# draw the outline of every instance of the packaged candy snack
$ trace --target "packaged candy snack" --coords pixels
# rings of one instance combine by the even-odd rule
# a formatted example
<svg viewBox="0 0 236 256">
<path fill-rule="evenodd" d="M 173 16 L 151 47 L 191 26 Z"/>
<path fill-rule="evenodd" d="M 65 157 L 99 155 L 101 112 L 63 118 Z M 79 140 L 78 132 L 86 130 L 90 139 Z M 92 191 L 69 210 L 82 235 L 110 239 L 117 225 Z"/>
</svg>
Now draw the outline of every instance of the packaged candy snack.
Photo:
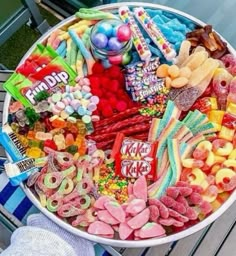
<svg viewBox="0 0 236 256">
<path fill-rule="evenodd" d="M 132 178 L 137 178 L 141 176 L 145 176 L 149 179 L 154 181 L 156 177 L 155 174 L 155 170 L 157 163 L 157 159 L 155 159 L 155 156 L 157 148 L 157 142 L 153 143 L 140 141 L 125 137 L 122 133 L 118 133 L 112 150 L 111 157 L 115 159 L 116 170 L 116 174 L 120 176 Z"/>
<path fill-rule="evenodd" d="M 31 107 L 37 104 L 35 97 L 38 93 L 42 91 L 46 91 L 51 94 L 67 84 L 74 85 L 74 81 L 76 74 L 64 61 L 61 57 L 57 57 L 44 67 L 37 72 L 32 74 L 27 78 L 19 74 L 13 74 L 11 78 L 3 85 L 4 89 L 8 91 L 15 99 L 20 101 L 25 107 Z"/>
</svg>

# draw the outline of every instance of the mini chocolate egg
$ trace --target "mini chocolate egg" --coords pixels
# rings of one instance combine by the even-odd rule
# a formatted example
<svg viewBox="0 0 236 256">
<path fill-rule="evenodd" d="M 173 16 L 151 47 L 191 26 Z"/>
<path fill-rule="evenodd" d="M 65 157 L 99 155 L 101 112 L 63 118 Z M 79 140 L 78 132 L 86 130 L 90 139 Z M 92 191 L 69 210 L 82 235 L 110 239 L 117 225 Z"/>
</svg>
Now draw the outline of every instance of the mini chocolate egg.
<svg viewBox="0 0 236 256">
<path fill-rule="evenodd" d="M 112 25 L 106 22 L 102 22 L 104 23 L 99 24 L 97 28 L 97 32 L 100 33 L 101 33 L 107 36 L 108 37 L 110 37 L 112 35 L 113 29 Z"/>
<path fill-rule="evenodd" d="M 124 42 L 130 40 L 131 36 L 131 31 L 129 26 L 125 24 L 120 26 L 119 27 L 117 30 L 117 35 L 116 33 L 117 38 L 120 42 Z"/>
<path fill-rule="evenodd" d="M 102 49 L 106 47 L 108 42 L 108 39 L 105 34 L 101 33 L 99 33 L 95 34 L 92 38 L 92 41 L 95 46 L 100 49 Z"/>
<path fill-rule="evenodd" d="M 108 42 L 108 46 L 110 50 L 115 51 L 117 51 L 122 50 L 120 49 L 124 46 L 123 45 L 121 42 L 120 43 L 116 37 L 111 37 Z"/>
</svg>

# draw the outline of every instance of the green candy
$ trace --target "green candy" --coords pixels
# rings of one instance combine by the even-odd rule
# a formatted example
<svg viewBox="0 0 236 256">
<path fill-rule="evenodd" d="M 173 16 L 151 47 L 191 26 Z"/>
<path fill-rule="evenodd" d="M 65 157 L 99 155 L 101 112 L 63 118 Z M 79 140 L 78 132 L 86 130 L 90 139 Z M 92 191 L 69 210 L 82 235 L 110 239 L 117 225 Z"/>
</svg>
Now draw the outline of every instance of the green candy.
<svg viewBox="0 0 236 256">
<path fill-rule="evenodd" d="M 72 145 L 66 148 L 66 150 L 67 152 L 72 154 L 73 155 L 77 153 L 78 151 L 78 146 L 74 145 Z"/>
<path fill-rule="evenodd" d="M 29 122 L 29 126 L 32 127 L 35 123 L 36 122 L 40 119 L 40 115 L 38 113 L 37 114 L 33 108 L 27 107 L 25 110 L 25 114 Z"/>
<path fill-rule="evenodd" d="M 40 92 L 35 95 L 35 99 L 39 102 L 47 99 L 50 95 L 47 91 L 42 91 Z"/>
</svg>

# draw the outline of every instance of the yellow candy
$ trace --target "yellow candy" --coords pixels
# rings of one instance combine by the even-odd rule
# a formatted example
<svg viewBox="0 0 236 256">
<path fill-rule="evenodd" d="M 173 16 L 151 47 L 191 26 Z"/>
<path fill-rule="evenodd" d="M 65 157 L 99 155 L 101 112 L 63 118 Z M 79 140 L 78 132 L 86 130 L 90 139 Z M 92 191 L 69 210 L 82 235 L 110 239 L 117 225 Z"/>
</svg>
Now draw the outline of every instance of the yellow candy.
<svg viewBox="0 0 236 256">
<path fill-rule="evenodd" d="M 229 129 L 228 127 L 222 126 L 218 136 L 219 138 L 227 140 L 232 141 L 234 136 L 235 130 L 233 129 Z"/>
<path fill-rule="evenodd" d="M 40 149 L 36 147 L 30 147 L 32 148 L 28 148 L 26 151 L 26 155 L 29 157 L 36 158 L 42 157 L 44 154 L 41 149 Z"/>
<path fill-rule="evenodd" d="M 179 75 L 180 77 L 184 77 L 188 79 L 190 78 L 192 72 L 190 68 L 188 67 L 184 67 L 180 69 L 180 74 Z"/>
<path fill-rule="evenodd" d="M 176 65 L 172 65 L 168 67 L 168 73 L 172 79 L 177 78 L 179 76 L 180 72 L 180 70 L 178 66 Z"/>
<path fill-rule="evenodd" d="M 236 170 L 236 160 L 234 159 L 229 159 L 225 161 L 224 160 L 223 165 L 224 167 L 231 168 L 235 170 Z"/>
<path fill-rule="evenodd" d="M 236 115 L 236 104 L 231 102 L 230 102 L 227 108 L 227 112 L 231 114 Z"/>
<path fill-rule="evenodd" d="M 188 84 L 188 79 L 184 77 L 177 77 L 179 78 L 174 78 L 176 79 L 172 80 L 171 85 L 171 87 L 176 88 L 181 88 L 186 85 Z"/>
<path fill-rule="evenodd" d="M 196 168 L 192 170 L 192 172 L 194 179 L 190 181 L 190 184 L 193 185 L 197 185 L 201 186 L 204 190 L 209 186 L 209 184 L 206 179 L 206 175 L 201 169 L 197 168 Z"/>
<path fill-rule="evenodd" d="M 169 65 L 165 64 L 163 64 L 159 66 L 156 71 L 156 76 L 161 78 L 168 77 L 168 71 Z"/>
<path fill-rule="evenodd" d="M 217 131 L 220 131 L 221 130 L 221 126 L 224 114 L 225 114 L 225 111 L 217 110 L 213 110 L 209 111 L 208 115 L 209 121 L 214 123 L 215 125 L 216 123 L 216 127 Z"/>
<path fill-rule="evenodd" d="M 230 154 L 228 157 L 228 159 L 231 159 L 236 160 L 236 149 L 234 149 Z"/>
</svg>

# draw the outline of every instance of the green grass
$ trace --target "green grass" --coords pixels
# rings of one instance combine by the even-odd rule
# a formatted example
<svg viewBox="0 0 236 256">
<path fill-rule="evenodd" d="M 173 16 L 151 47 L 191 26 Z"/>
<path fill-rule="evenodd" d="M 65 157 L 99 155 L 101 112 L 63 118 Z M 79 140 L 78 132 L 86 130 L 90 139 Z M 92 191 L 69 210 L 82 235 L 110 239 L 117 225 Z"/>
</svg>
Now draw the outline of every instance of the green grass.
<svg viewBox="0 0 236 256">
<path fill-rule="evenodd" d="M 12 69 L 14 70 L 21 59 L 27 51 L 32 45 L 41 35 L 37 30 L 31 28 L 27 25 L 23 25 L 18 31 L 1 46 L 0 47 L 0 63 L 7 67 L 7 68 Z M 42 15 L 48 22 L 52 27 L 60 21 L 57 18 L 47 11 L 41 8 L 40 7 L 40 11 Z"/>
</svg>

